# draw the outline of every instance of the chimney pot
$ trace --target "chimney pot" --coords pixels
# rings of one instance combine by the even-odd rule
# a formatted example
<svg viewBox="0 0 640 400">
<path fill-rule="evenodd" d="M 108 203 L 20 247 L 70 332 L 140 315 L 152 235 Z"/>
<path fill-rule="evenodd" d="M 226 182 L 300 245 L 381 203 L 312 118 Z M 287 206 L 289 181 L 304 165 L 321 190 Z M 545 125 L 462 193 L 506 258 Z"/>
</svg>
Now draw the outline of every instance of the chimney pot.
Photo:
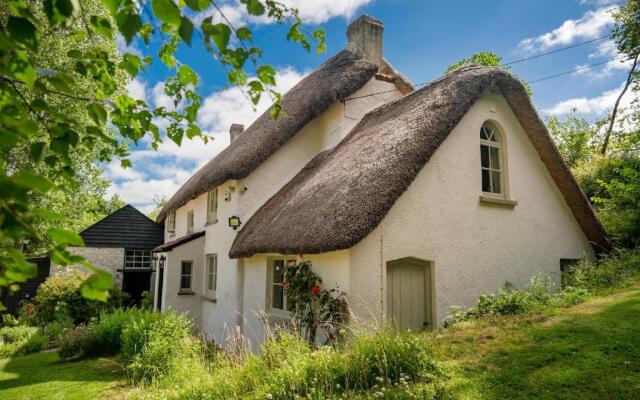
<svg viewBox="0 0 640 400">
<path fill-rule="evenodd" d="M 382 67 L 383 55 L 383 25 L 382 21 L 373 18 L 367 15 L 362 15 L 354 21 L 348 26 L 347 33 L 348 42 L 356 44 L 368 60 Z"/>
<path fill-rule="evenodd" d="M 229 130 L 230 138 L 230 142 L 233 142 L 244 130 L 244 126 L 243 124 L 239 124 L 233 123 L 235 124 L 232 124 Z"/>
</svg>

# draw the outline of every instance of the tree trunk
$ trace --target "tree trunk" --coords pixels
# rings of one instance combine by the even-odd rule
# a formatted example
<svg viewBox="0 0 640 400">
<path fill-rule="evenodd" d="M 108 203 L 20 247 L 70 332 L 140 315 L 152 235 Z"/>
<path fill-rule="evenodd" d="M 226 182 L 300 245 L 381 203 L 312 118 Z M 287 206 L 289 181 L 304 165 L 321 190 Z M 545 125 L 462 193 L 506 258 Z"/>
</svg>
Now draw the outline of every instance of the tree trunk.
<svg viewBox="0 0 640 400">
<path fill-rule="evenodd" d="M 636 68 L 640 54 L 635 56 L 635 58 L 632 66 L 630 70 L 624 87 L 622 91 L 618 97 L 613 108 L 610 123 L 605 135 L 601 150 L 601 154 L 603 157 L 606 153 L 610 138 L 613 128 L 620 101 L 626 92 L 632 81 L 635 68 Z"/>
</svg>

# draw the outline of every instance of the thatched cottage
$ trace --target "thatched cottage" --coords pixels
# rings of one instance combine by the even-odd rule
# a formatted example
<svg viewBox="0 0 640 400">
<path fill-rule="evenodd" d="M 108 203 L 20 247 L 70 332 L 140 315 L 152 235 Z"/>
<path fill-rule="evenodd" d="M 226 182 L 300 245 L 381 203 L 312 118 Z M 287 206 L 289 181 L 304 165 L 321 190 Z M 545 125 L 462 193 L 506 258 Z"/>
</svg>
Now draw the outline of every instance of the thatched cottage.
<svg viewBox="0 0 640 400">
<path fill-rule="evenodd" d="M 262 318 L 275 322 L 287 317 L 286 296 L 282 287 L 282 268 L 303 258 L 311 261 L 326 287 L 338 286 L 346 292 L 355 319 L 390 318 L 403 328 L 419 329 L 440 326 L 452 306 L 472 306 L 479 294 L 496 290 L 507 281 L 524 286 L 532 276 L 543 273 L 559 281 L 561 265 L 570 260 L 592 257 L 611 248 L 605 232 L 557 150 L 519 80 L 503 70 L 473 65 L 458 69 L 417 90 L 383 58 L 382 23 L 364 15 L 349 26 L 347 47 L 310 74 L 283 96 L 284 114 L 275 121 L 266 112 L 244 131 L 237 124 L 231 128 L 232 144 L 191 177 L 158 215 L 165 224 L 165 244 L 157 248 L 156 307 L 190 312 L 204 333 L 219 341 L 239 329 L 249 338 L 259 340 L 263 334 Z"/>
</svg>

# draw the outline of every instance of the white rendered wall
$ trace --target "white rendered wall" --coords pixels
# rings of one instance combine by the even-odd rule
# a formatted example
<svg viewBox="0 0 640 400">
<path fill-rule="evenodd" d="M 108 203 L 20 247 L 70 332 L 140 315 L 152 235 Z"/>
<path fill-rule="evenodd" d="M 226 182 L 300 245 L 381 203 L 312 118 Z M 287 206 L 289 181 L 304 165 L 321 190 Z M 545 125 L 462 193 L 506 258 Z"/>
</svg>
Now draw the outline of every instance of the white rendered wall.
<svg viewBox="0 0 640 400">
<path fill-rule="evenodd" d="M 308 124 L 247 177 L 239 181 L 227 181 L 218 188 L 218 223 L 206 224 L 207 193 L 202 194 L 176 210 L 176 232 L 172 237 L 165 233 L 165 242 L 186 235 L 187 211 L 194 209 L 194 231 L 206 230 L 203 259 L 205 254 L 218 254 L 218 281 L 215 301 L 199 298 L 202 316 L 201 326 L 204 334 L 220 343 L 235 330 L 236 325 L 243 325 L 243 320 L 254 313 L 253 303 L 246 298 L 247 290 L 252 290 L 257 279 L 263 295 L 267 283 L 259 268 L 252 267 L 252 261 L 243 267 L 243 261 L 230 259 L 228 254 L 236 234 L 228 225 L 228 218 L 233 215 L 240 217 L 241 221 L 246 222 L 258 208 L 279 190 L 314 157 L 321 152 L 332 147 L 348 134 L 366 113 L 387 102 L 402 97 L 392 83 L 372 79 L 362 88 L 350 97 L 354 97 L 381 92 L 391 92 L 349 101 L 344 105 L 338 101 L 323 114 Z M 174 300 L 185 302 L 180 298 L 168 297 L 164 305 L 171 305 Z M 234 188 L 229 201 L 223 200 L 229 187 Z M 261 268 L 266 271 L 266 263 Z"/>
<path fill-rule="evenodd" d="M 593 250 L 518 121 L 501 95 L 486 93 L 469 111 L 394 205 L 378 227 L 361 242 L 350 249 L 351 264 L 349 297 L 355 313 L 362 318 L 372 315 L 384 315 L 386 262 L 405 257 L 415 257 L 432 262 L 435 273 L 435 305 L 437 322 L 440 326 L 453 306 L 473 306 L 481 293 L 494 292 L 508 281 L 519 287 L 526 286 L 532 276 L 542 273 L 559 281 L 559 258 L 593 257 Z M 481 185 L 479 128 L 488 119 L 495 121 L 505 136 L 507 150 L 510 197 L 519 203 L 513 208 L 478 203 Z"/>
</svg>

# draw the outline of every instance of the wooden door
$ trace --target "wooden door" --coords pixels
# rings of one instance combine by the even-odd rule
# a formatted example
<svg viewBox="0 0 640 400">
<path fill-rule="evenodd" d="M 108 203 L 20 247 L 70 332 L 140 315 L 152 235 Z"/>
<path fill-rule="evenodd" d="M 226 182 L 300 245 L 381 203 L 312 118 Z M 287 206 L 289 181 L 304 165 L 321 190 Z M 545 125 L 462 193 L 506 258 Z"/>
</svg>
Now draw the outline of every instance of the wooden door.
<svg viewBox="0 0 640 400">
<path fill-rule="evenodd" d="M 392 261 L 387 264 L 387 315 L 389 319 L 398 330 L 410 329 L 414 331 L 432 328 L 431 279 L 429 262 L 408 258 L 399 260 Z"/>
</svg>

